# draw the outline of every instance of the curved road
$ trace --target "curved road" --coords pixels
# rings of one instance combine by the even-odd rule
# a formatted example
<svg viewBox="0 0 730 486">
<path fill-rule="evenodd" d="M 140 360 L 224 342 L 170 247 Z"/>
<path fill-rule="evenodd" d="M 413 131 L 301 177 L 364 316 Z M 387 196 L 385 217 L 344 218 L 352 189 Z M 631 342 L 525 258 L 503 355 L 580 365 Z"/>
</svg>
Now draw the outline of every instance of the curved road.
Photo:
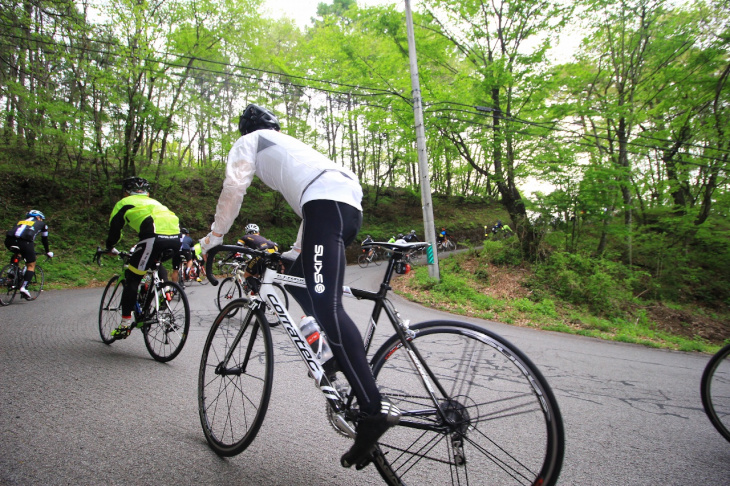
<svg viewBox="0 0 730 486">
<path fill-rule="evenodd" d="M 197 412 L 197 367 L 207 331 L 217 312 L 213 302 L 218 288 L 196 285 L 188 290 L 193 316 L 190 336 L 182 354 L 168 365 L 151 360 L 138 331 L 128 339 L 106 347 L 100 340 L 97 329 L 98 304 L 103 288 L 46 292 L 35 302 L 20 301 L 0 309 L 0 485 L 229 485 L 357 485 L 383 484 L 372 466 L 360 472 L 339 467 L 339 457 L 350 441 L 337 435 L 326 423 L 323 400 L 280 329 L 275 329 L 276 361 L 274 388 L 270 409 L 259 435 L 248 449 L 234 458 L 220 459 L 208 447 L 201 430 Z M 730 444 L 715 431 L 703 413 L 699 395 L 699 379 L 709 357 L 508 326 L 478 319 L 462 319 L 482 325 L 507 337 L 527 354 L 545 374 L 561 405 L 567 439 L 561 485 L 730 485 Z M 348 267 L 348 283 L 354 287 L 376 289 L 383 267 Z M 394 298 L 400 313 L 413 322 L 450 316 Z M 346 298 L 349 313 L 364 327 L 369 313 L 368 305 Z"/>
</svg>

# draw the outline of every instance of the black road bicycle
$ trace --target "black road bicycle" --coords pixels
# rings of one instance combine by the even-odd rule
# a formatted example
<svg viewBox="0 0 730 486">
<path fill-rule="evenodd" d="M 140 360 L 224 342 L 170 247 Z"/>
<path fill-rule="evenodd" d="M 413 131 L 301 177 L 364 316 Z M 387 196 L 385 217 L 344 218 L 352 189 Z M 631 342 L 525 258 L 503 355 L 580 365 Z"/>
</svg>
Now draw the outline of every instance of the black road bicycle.
<svg viewBox="0 0 730 486">
<path fill-rule="evenodd" d="M 701 379 L 701 397 L 704 409 L 711 422 L 724 438 L 730 441 L 730 344 L 727 344 L 712 357 L 706 366 Z"/>
<path fill-rule="evenodd" d="M 10 261 L 0 272 L 0 306 L 5 306 L 10 305 L 16 295 L 19 291 L 23 283 L 25 271 L 25 267 L 21 268 L 20 263 L 21 256 L 19 247 L 15 246 L 11 246 L 12 255 Z M 30 292 L 31 297 L 26 299 L 32 301 L 38 298 L 43 289 L 44 281 L 44 272 L 40 265 L 36 262 L 34 275 L 25 288 Z M 47 257 L 45 261 L 49 261 L 51 257 Z"/>
<path fill-rule="evenodd" d="M 163 256 L 155 262 L 153 268 L 149 269 L 139 285 L 138 296 L 133 315 L 136 327 L 141 329 L 148 352 L 156 361 L 165 362 L 172 360 L 182 351 L 187 339 L 190 323 L 190 311 L 187 297 L 183 289 L 179 284 L 161 279 L 158 272 L 162 260 L 171 257 L 171 253 L 163 252 Z M 117 340 L 111 333 L 121 324 L 121 298 L 125 283 L 124 277 L 117 274 L 108 281 L 101 298 L 98 323 L 100 336 L 103 342 L 108 345 Z M 108 253 L 99 248 L 94 256 L 94 261 L 101 266 L 101 256 Z M 123 265 L 127 263 L 131 253 L 121 252 L 117 255 L 121 258 Z"/>
<path fill-rule="evenodd" d="M 358 257 L 358 265 L 362 268 L 368 267 L 370 263 L 374 263 L 377 266 L 381 265 L 383 257 L 381 248 L 372 247 L 368 247 L 363 249 L 361 254 Z"/>
<path fill-rule="evenodd" d="M 545 378 L 524 353 L 502 337 L 479 325 L 449 320 L 436 320 L 413 324 L 403 319 L 387 296 L 392 276 L 407 267 L 401 257 L 411 249 L 426 247 L 427 243 L 390 244 L 374 243 L 392 252 L 378 291 L 344 288 L 345 295 L 375 303 L 363 340 L 379 390 L 403 412 L 399 424 L 387 431 L 372 452 L 371 461 L 388 485 L 435 484 L 555 485 L 560 472 L 564 453 L 564 430 L 558 404 Z M 326 399 L 328 420 L 337 433 L 354 438 L 358 416 L 358 402 L 339 373 L 327 373 L 271 285 L 276 281 L 287 286 L 304 286 L 303 278 L 277 273 L 280 255 L 245 250 L 263 257 L 267 263 L 259 293 L 248 300 L 232 300 L 213 321 L 202 352 L 198 383 L 199 414 L 204 434 L 211 448 L 221 456 L 233 456 L 243 451 L 253 441 L 265 418 L 272 390 L 274 352 L 271 330 L 264 314 L 264 302 L 275 308 L 280 324 Z M 372 354 L 370 349 L 378 322 L 383 313 L 395 332 Z M 217 251 L 229 251 L 234 247 L 220 246 L 209 250 L 208 266 Z M 217 282 L 209 270 L 209 278 L 215 286 Z"/>
</svg>

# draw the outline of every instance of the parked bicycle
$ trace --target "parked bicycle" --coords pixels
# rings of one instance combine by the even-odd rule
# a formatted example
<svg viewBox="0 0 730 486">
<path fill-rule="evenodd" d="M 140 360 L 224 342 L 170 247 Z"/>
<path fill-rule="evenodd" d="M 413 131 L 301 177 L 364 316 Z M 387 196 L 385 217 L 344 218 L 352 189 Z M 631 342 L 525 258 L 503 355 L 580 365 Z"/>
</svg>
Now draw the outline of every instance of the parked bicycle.
<svg viewBox="0 0 730 486">
<path fill-rule="evenodd" d="M 425 243 L 396 244 L 376 243 L 391 252 L 379 290 L 373 291 L 343 287 L 347 296 L 373 301 L 374 306 L 364 337 L 365 349 L 369 352 L 380 315 L 384 314 L 396 332 L 372 354 L 371 366 L 381 393 L 401 410 L 401 421 L 384 435 L 373 450 L 371 461 L 387 484 L 467 484 L 471 482 L 505 485 L 512 484 L 555 485 L 564 456 L 564 433 L 561 415 L 555 398 L 543 375 L 523 353 L 502 337 L 478 325 L 448 320 L 436 320 L 413 324 L 403 319 L 387 296 L 394 273 L 405 273 L 404 252 L 429 245 Z M 248 300 L 233 300 L 216 316 L 206 340 L 200 362 L 198 386 L 199 413 L 203 431 L 211 448 L 221 456 L 233 456 L 243 451 L 254 440 L 267 412 L 272 389 L 274 350 L 270 328 L 263 313 L 264 301 L 276 310 L 278 319 L 327 402 L 327 419 L 338 433 L 354 438 L 359 413 L 357 401 L 339 373 L 326 373 L 319 357 L 321 337 L 309 343 L 281 302 L 273 286 L 274 282 L 303 288 L 305 279 L 277 273 L 279 254 L 256 253 L 266 259 L 267 266 L 259 293 Z M 211 249 L 209 255 L 232 248 L 221 246 Z M 209 278 L 215 286 L 217 282 L 209 271 Z M 315 442 L 304 447 L 316 447 Z"/>
<path fill-rule="evenodd" d="M 367 248 L 364 248 L 362 252 L 358 257 L 358 265 L 362 268 L 366 268 L 370 263 L 374 263 L 377 266 L 381 265 L 383 257 L 382 250 L 376 247 L 371 247 Z"/>
<path fill-rule="evenodd" d="M 721 349 L 710 359 L 703 373 L 701 381 L 701 397 L 704 409 L 712 424 L 725 439 L 730 441 L 730 343 Z"/>
<path fill-rule="evenodd" d="M 245 260 L 236 260 L 231 263 L 230 270 L 232 276 L 225 278 L 221 283 L 218 291 L 216 303 L 219 310 L 222 310 L 227 304 L 236 299 L 249 299 L 257 294 L 257 290 L 252 287 L 244 276 L 244 272 L 248 262 Z M 289 302 L 288 295 L 282 285 L 278 283 L 273 283 L 274 290 L 278 296 L 278 301 L 282 303 L 287 310 L 289 307 Z M 271 306 L 266 305 L 265 314 L 268 322 L 272 325 L 276 325 L 278 321 L 276 313 Z M 256 285 L 260 288 L 260 282 Z M 236 309 L 231 312 L 238 312 Z"/>
<path fill-rule="evenodd" d="M 20 267 L 20 261 L 22 257 L 20 253 L 20 248 L 16 246 L 11 246 L 12 255 L 9 264 L 3 267 L 0 273 L 0 306 L 9 306 L 22 286 L 25 272 L 25 266 Z M 42 291 L 44 283 L 44 272 L 40 265 L 36 263 L 35 272 L 32 278 L 25 287 L 29 292 L 31 297 L 25 299 L 31 301 L 36 300 Z M 52 258 L 47 256 L 45 262 L 49 261 Z"/>
<path fill-rule="evenodd" d="M 174 282 L 162 280 L 159 275 L 160 262 L 173 255 L 164 255 L 155 262 L 155 266 L 147 271 L 139 286 L 137 302 L 133 314 L 136 327 L 141 329 L 147 350 L 156 361 L 165 362 L 172 360 L 182 351 L 187 339 L 190 323 L 190 311 L 187 297 L 182 287 Z M 116 339 L 111 333 L 119 324 L 121 317 L 121 298 L 125 283 L 124 277 L 117 274 L 108 281 L 101 298 L 98 321 L 100 337 L 105 344 L 112 344 Z M 101 256 L 108 253 L 99 247 L 94 256 L 94 261 L 101 266 Z M 119 252 L 123 265 L 127 264 L 132 253 Z"/>
</svg>

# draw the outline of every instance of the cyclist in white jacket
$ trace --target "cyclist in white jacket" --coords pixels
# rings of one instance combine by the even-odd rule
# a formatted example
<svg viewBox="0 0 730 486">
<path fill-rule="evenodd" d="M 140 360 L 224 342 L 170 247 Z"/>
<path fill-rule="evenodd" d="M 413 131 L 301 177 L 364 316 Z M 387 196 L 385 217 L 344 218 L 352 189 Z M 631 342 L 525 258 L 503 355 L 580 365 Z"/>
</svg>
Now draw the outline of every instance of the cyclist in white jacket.
<svg viewBox="0 0 730 486">
<path fill-rule="evenodd" d="M 304 310 L 311 313 L 324 329 L 338 366 L 355 392 L 362 416 L 357 425 L 357 436 L 351 449 L 342 456 L 341 462 L 344 467 L 367 464 L 373 446 L 379 437 L 399 419 L 399 411 L 391 404 L 381 398 L 366 357 L 361 334 L 342 306 L 342 288 L 346 264 L 345 249 L 357 236 L 362 220 L 362 189 L 355 174 L 298 140 L 280 132 L 279 121 L 272 112 L 256 105 L 249 105 L 239 119 L 240 137 L 229 152 L 223 186 L 216 208 L 215 220 L 208 235 L 200 241 L 204 251 L 221 244 L 239 212 L 243 198 L 255 175 L 271 188 L 281 193 L 302 221 L 294 251 L 301 253 L 295 265 L 303 273 L 307 286 L 307 296 L 293 294 Z"/>
</svg>

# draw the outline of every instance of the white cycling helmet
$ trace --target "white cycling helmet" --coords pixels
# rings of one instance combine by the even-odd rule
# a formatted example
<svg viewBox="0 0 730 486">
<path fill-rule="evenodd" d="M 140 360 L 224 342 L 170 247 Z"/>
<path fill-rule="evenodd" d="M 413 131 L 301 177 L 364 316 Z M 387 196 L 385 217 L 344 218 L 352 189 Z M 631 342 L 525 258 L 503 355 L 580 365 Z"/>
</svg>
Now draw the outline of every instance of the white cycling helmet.
<svg viewBox="0 0 730 486">
<path fill-rule="evenodd" d="M 259 233 L 259 229 L 258 225 L 251 223 L 245 227 L 245 233 L 248 234 Z"/>
</svg>

